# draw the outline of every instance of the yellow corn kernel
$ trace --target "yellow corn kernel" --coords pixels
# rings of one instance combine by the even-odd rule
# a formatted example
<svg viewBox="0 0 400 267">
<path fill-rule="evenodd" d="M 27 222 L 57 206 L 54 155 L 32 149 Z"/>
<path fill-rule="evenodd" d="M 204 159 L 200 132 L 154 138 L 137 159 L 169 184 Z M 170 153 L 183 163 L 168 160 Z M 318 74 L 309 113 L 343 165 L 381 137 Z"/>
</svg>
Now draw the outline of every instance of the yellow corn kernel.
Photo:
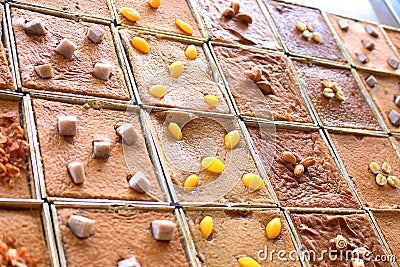
<svg viewBox="0 0 400 267">
<path fill-rule="evenodd" d="M 154 85 L 149 88 L 149 93 L 153 96 L 157 98 L 162 98 L 167 92 L 167 88 L 165 86 L 159 85 Z"/>
<path fill-rule="evenodd" d="M 169 69 L 169 74 L 171 77 L 178 78 L 182 73 L 184 69 L 184 67 L 183 62 L 179 61 L 173 62 L 175 63 L 170 64 Z"/>
<path fill-rule="evenodd" d="M 175 123 L 173 122 L 169 124 L 167 128 L 171 135 L 175 137 L 177 140 L 181 140 L 182 138 L 182 133 L 180 127 Z"/>
<path fill-rule="evenodd" d="M 265 185 L 263 180 L 257 175 L 256 174 L 248 173 L 249 174 L 244 174 L 242 177 L 242 181 L 244 185 L 250 189 L 255 191 L 264 188 Z"/>
<path fill-rule="evenodd" d="M 148 2 L 151 7 L 154 8 L 158 8 L 161 4 L 162 1 L 160 0 L 149 0 L 149 2 Z"/>
<path fill-rule="evenodd" d="M 139 12 L 132 8 L 127 7 L 124 7 L 120 8 L 120 11 L 123 16 L 130 21 L 135 22 L 141 19 Z"/>
<path fill-rule="evenodd" d="M 146 40 L 140 37 L 133 37 L 131 42 L 134 47 L 134 48 L 143 53 L 148 54 L 150 51 L 150 47 Z"/>
<path fill-rule="evenodd" d="M 266 237 L 271 240 L 276 238 L 277 237 L 278 237 L 281 232 L 281 223 L 280 218 L 274 218 L 268 223 L 265 230 L 266 234 Z"/>
<path fill-rule="evenodd" d="M 213 157 L 207 157 L 202 160 L 201 165 L 203 168 L 210 172 L 218 174 L 222 172 L 223 171 L 225 167 L 223 163 L 218 159 Z"/>
<path fill-rule="evenodd" d="M 194 34 L 193 33 L 193 28 L 187 23 L 180 19 L 176 19 L 176 25 L 182 30 L 186 33 L 190 35 Z"/>
<path fill-rule="evenodd" d="M 199 179 L 198 175 L 194 174 L 190 175 L 186 178 L 186 179 L 184 183 L 184 188 L 190 190 L 194 189 L 198 185 Z"/>
<path fill-rule="evenodd" d="M 225 135 L 224 140 L 225 145 L 228 149 L 232 149 L 236 147 L 239 142 L 240 138 L 240 135 L 238 130 L 233 130 Z"/>
<path fill-rule="evenodd" d="M 196 59 L 197 55 L 197 51 L 195 46 L 194 45 L 190 45 L 186 48 L 185 53 L 185 54 L 187 58 L 192 60 Z"/>
<path fill-rule="evenodd" d="M 200 230 L 202 234 L 205 239 L 208 239 L 211 234 L 213 230 L 213 226 L 214 226 L 212 217 L 208 216 L 205 216 L 201 221 L 199 227 Z"/>
<path fill-rule="evenodd" d="M 241 267 L 261 267 L 261 265 L 256 261 L 252 258 L 250 257 L 243 257 L 239 259 L 238 258 L 238 262 Z"/>
<path fill-rule="evenodd" d="M 207 95 L 203 97 L 205 98 L 203 99 L 207 102 L 206 103 L 213 107 L 217 107 L 219 103 L 219 99 L 216 96 L 212 95 Z"/>
</svg>

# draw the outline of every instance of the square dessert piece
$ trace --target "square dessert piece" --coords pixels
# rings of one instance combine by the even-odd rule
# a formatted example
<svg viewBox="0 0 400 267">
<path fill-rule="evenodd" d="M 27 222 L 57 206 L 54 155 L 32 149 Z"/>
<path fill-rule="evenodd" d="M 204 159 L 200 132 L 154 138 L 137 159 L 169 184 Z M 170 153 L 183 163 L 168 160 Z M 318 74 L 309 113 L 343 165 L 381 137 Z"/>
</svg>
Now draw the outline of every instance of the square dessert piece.
<svg viewBox="0 0 400 267">
<path fill-rule="evenodd" d="M 52 0 L 54 1 L 44 0 L 17 0 L 17 2 L 21 2 L 35 5 L 41 7 L 53 9 L 64 12 L 68 12 L 81 15 L 85 15 L 95 17 L 112 20 L 111 12 L 108 0 L 94 0 L 88 1 L 68 0 L 58 1 Z"/>
<path fill-rule="evenodd" d="M 391 251 L 395 258 L 393 261 L 396 261 L 398 265 L 400 262 L 400 234 L 399 236 L 400 228 L 400 224 L 398 223 L 400 220 L 400 211 L 388 211 L 386 212 L 372 211 L 373 216 L 379 228 Z"/>
<path fill-rule="evenodd" d="M 174 239 L 171 241 L 158 241 L 153 237 L 151 227 L 152 222 L 156 220 L 167 220 L 176 224 L 177 220 L 173 212 L 166 210 L 154 210 L 92 209 L 63 208 L 57 206 L 57 212 L 59 224 L 59 232 L 58 241 L 62 243 L 62 248 L 65 255 L 66 266 L 118 266 L 118 262 L 135 257 L 141 266 L 166 266 L 187 267 L 189 264 L 185 254 L 180 233 L 177 226 L 174 232 Z M 67 223 L 71 215 L 79 215 L 94 220 L 93 232 L 89 238 L 80 238 L 74 235 Z"/>
<path fill-rule="evenodd" d="M 393 111 L 400 113 L 400 97 L 396 103 L 396 99 L 400 94 L 400 77 L 392 75 L 384 74 L 373 73 L 359 70 L 357 72 L 363 82 L 364 86 L 367 90 L 381 113 L 384 120 L 386 124 L 392 132 L 400 132 L 399 127 L 394 125 L 395 121 L 391 122 L 389 115 Z"/>
<path fill-rule="evenodd" d="M 195 114 L 179 112 L 152 112 L 150 116 L 155 139 L 164 167 L 174 186 L 175 192 L 180 202 L 209 203 L 232 203 L 268 205 L 273 205 L 274 201 L 269 192 L 268 187 L 259 173 L 235 118 L 231 117 L 214 117 L 200 116 Z M 172 135 L 170 123 L 177 125 L 181 136 L 180 140 Z M 228 148 L 227 142 L 236 145 Z M 192 184 L 190 180 L 198 181 Z"/>
<path fill-rule="evenodd" d="M 21 124 L 20 104 L 19 102 L 0 100 L 0 198 L 23 198 L 28 199 L 32 197 L 31 192 L 31 185 L 33 188 L 33 183 L 27 170 L 29 157 L 29 145 L 26 140 L 26 133 Z"/>
<path fill-rule="evenodd" d="M 140 36 L 135 32 L 123 29 L 120 32 L 125 48 L 127 51 L 140 97 L 144 104 L 155 106 L 173 107 L 223 113 L 229 113 L 229 108 L 218 85 L 214 80 L 210 64 L 202 47 L 197 45 L 195 47 L 197 53 L 197 57 L 194 61 L 186 57 L 185 51 L 190 44 L 181 43 L 172 39 L 162 38 L 149 35 L 142 35 L 150 47 L 150 52 L 147 54 L 141 52 L 134 48 L 131 42 L 132 38 Z M 170 65 L 176 62 L 183 62 L 183 73 L 177 78 L 170 76 Z M 150 93 L 150 88 L 159 84 L 167 89 L 165 95 L 157 96 Z M 210 95 L 214 96 L 219 100 L 216 108 L 205 101 L 205 95 Z"/>
<path fill-rule="evenodd" d="M 344 47 L 352 60 L 352 63 L 359 67 L 368 68 L 376 70 L 394 73 L 400 73 L 400 68 L 393 69 L 387 62 L 392 58 L 399 60 L 385 38 L 384 34 L 379 26 L 365 22 L 353 20 L 329 14 L 328 15 L 337 33 L 341 39 Z M 342 30 L 339 24 L 344 22 L 348 24 L 348 30 L 344 29 Z"/>
<path fill-rule="evenodd" d="M 5 38 L 4 39 L 2 35 L 3 33 L 3 27 L 4 23 L 3 18 L 4 15 L 3 6 L 0 6 L 0 89 L 11 90 L 15 90 L 15 85 L 13 76 L 11 72 L 11 69 L 9 65 L 9 61 L 7 57 L 7 53 L 8 49 L 5 48 L 3 42 Z M 5 46 L 8 47 L 8 45 Z"/>
<path fill-rule="evenodd" d="M 129 100 L 129 94 L 124 80 L 124 76 L 119 64 L 112 37 L 111 30 L 105 26 L 101 26 L 105 31 L 105 37 L 98 43 L 94 43 L 87 38 L 87 31 L 96 24 L 84 22 L 78 22 L 63 18 L 51 16 L 22 9 L 11 8 L 12 23 L 18 52 L 19 65 L 23 87 L 29 90 L 42 90 L 50 92 L 57 92 L 116 99 L 123 100 Z M 25 24 L 34 19 L 40 19 L 46 30 L 45 35 L 38 36 L 25 34 Z M 106 63 L 111 65 L 111 77 L 106 81 L 96 78 L 93 74 L 95 63 Z M 73 53 L 71 58 L 66 58 L 61 54 L 57 53 L 56 50 L 62 40 L 66 40 L 73 43 L 76 49 Z M 54 74 L 52 78 L 41 78 L 33 68 L 44 64 L 51 64 Z"/>
<path fill-rule="evenodd" d="M 368 217 L 365 213 L 353 214 L 321 214 L 313 213 L 309 214 L 295 213 L 291 215 L 294 224 L 303 246 L 303 255 L 308 258 L 311 266 L 330 266 L 334 267 L 357 266 L 392 266 L 389 262 L 380 260 L 387 258 L 386 252 L 379 238 L 374 231 L 374 227 Z M 356 265 L 351 261 L 357 261 L 357 254 L 359 259 L 363 259 L 364 265 Z"/>
<path fill-rule="evenodd" d="M 389 38 L 392 44 L 395 48 L 398 54 L 400 54 L 400 29 L 392 29 L 384 28 L 385 32 Z"/>
<path fill-rule="evenodd" d="M 316 207 L 323 208 L 332 207 L 353 208 L 359 206 L 345 179 L 342 175 L 331 154 L 329 149 L 318 131 L 293 130 L 277 128 L 275 132 L 271 131 L 267 132 L 262 128 L 248 127 L 250 135 L 267 172 L 274 190 L 281 205 L 287 207 Z"/>
<path fill-rule="evenodd" d="M 2 246 L 2 250 L 0 253 L 0 257 L 2 260 L 2 264 L 6 266 L 14 266 L 12 265 L 6 265 L 4 252 L 6 247 L 7 254 L 13 254 L 16 249 L 17 254 L 22 256 L 17 256 L 18 262 L 28 265 L 19 265 L 22 266 L 46 267 L 51 266 L 48 250 L 46 244 L 40 211 L 36 210 L 12 210 L 0 209 L 0 225 L 4 226 L 0 229 L 0 245 Z"/>
<path fill-rule="evenodd" d="M 238 262 L 240 258 L 249 257 L 256 261 L 261 266 L 301 266 L 296 254 L 291 237 L 289 226 L 282 212 L 275 210 L 262 210 L 228 209 L 220 210 L 216 209 L 200 210 L 186 210 L 185 213 L 191 235 L 192 235 L 197 254 L 197 259 L 201 264 L 201 266 L 239 266 Z M 199 226 L 204 224 L 203 219 L 207 216 L 211 217 L 214 226 L 209 237 L 206 239 Z M 281 224 L 281 230 L 277 232 L 278 236 L 266 236 L 266 226 L 273 220 L 278 220 Z M 277 260 L 277 255 L 272 252 L 284 251 L 283 260 Z"/>
<path fill-rule="evenodd" d="M 231 43 L 238 43 L 246 45 L 253 45 L 268 49 L 277 50 L 282 50 L 278 42 L 274 36 L 273 32 L 269 25 L 256 0 L 229 1 L 219 0 L 197 0 L 197 7 L 209 38 L 216 41 L 221 41 Z M 228 15 L 229 11 L 234 11 L 234 13 Z M 234 7 L 231 6 L 234 1 L 235 3 Z"/>
<path fill-rule="evenodd" d="M 303 89 L 311 101 L 318 115 L 324 126 L 354 128 L 359 128 L 373 130 L 381 130 L 378 122 L 374 116 L 350 70 L 338 68 L 331 66 L 327 66 L 303 63 L 294 61 L 294 65 L 297 71 Z"/>
<path fill-rule="evenodd" d="M 339 155 L 343 162 L 349 177 L 352 181 L 359 196 L 366 207 L 377 208 L 398 208 L 400 197 L 400 189 L 392 187 L 389 182 L 378 185 L 379 180 L 384 176 L 387 180 L 391 176 L 398 176 L 400 173 L 400 161 L 388 137 L 368 136 L 367 135 L 343 133 L 344 134 L 334 133 L 330 133 L 331 140 Z M 385 162 L 389 164 L 391 170 L 388 173 L 382 170 L 382 166 Z M 378 169 L 373 171 L 370 166 L 371 162 L 377 163 Z"/>
<path fill-rule="evenodd" d="M 76 105 L 37 99 L 33 99 L 33 106 L 39 140 L 47 193 L 48 197 L 56 197 L 101 199 L 136 200 L 164 200 L 159 185 L 152 163 L 149 156 L 142 130 L 139 116 L 136 112 L 123 110 L 93 109 L 86 105 Z M 58 125 L 58 118 L 61 115 L 77 116 L 77 136 L 63 136 L 59 134 Z M 140 193 L 130 187 L 128 182 L 137 172 L 142 172 L 149 181 L 151 186 L 148 192 Z M 124 145 L 116 129 L 125 123 L 132 124 L 137 134 L 135 142 L 130 145 Z M 94 142 L 109 142 L 110 146 L 109 156 L 105 158 L 99 158 L 94 156 Z M 75 162 L 83 164 L 85 177 L 73 167 Z M 80 184 L 74 184 L 73 177 L 80 181 L 85 180 Z"/>
<path fill-rule="evenodd" d="M 300 94 L 300 90 L 296 83 L 290 70 L 288 59 L 282 55 L 257 52 L 253 52 L 241 49 L 215 46 L 214 50 L 226 78 L 235 101 L 241 115 L 255 117 L 271 119 L 281 121 L 291 121 L 312 123 L 312 120 L 308 112 L 305 104 Z"/>
<path fill-rule="evenodd" d="M 290 53 L 308 57 L 315 57 L 327 60 L 337 61 L 343 63 L 347 62 L 347 60 L 341 52 L 337 43 L 327 25 L 319 10 L 301 6 L 268 0 L 263 0 L 270 12 L 281 37 Z"/>
<path fill-rule="evenodd" d="M 155 9 L 149 5 L 149 1 L 114 0 L 114 4 L 117 12 L 117 20 L 119 24 L 124 24 L 149 29 L 171 33 L 184 35 L 197 37 L 201 37 L 201 35 L 196 22 L 193 16 L 189 6 L 185 0 L 161 1 L 161 5 Z M 121 8 L 125 7 L 132 8 L 140 14 L 140 19 L 136 21 L 129 20 L 121 14 Z M 176 24 L 177 18 L 189 24 L 193 29 L 193 34 L 191 35 L 179 28 Z"/>
</svg>

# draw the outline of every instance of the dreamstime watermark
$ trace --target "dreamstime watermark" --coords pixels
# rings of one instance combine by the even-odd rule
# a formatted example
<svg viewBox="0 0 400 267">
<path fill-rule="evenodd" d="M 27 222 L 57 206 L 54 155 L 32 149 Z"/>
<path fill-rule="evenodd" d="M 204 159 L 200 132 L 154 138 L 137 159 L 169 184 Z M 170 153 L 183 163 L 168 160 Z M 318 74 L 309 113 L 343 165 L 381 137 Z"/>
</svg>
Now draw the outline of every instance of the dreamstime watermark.
<svg viewBox="0 0 400 267">
<path fill-rule="evenodd" d="M 369 251 L 365 251 L 364 253 L 360 253 L 356 251 L 348 250 L 345 252 L 341 252 L 337 250 L 331 248 L 319 251 L 307 250 L 303 250 L 299 252 L 295 250 L 279 250 L 273 249 L 269 250 L 267 245 L 256 253 L 259 261 L 265 261 L 274 262 L 278 261 L 285 262 L 293 262 L 301 260 L 304 261 L 304 260 L 315 263 L 328 261 L 331 262 L 338 262 L 349 261 L 356 258 L 364 261 L 365 262 L 395 262 L 396 260 L 394 255 L 374 255 Z"/>
</svg>

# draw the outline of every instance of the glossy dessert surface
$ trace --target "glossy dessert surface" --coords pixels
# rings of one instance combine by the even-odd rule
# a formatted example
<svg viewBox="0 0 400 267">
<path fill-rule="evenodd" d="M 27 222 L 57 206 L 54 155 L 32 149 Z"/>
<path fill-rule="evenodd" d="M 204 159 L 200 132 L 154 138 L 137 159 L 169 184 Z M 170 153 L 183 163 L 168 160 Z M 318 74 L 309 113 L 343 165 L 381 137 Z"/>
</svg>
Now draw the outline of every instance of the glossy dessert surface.
<svg viewBox="0 0 400 267">
<path fill-rule="evenodd" d="M 307 56 L 317 57 L 323 59 L 342 62 L 345 63 L 346 59 L 340 50 L 333 36 L 323 18 L 319 10 L 304 7 L 300 6 L 267 0 L 263 0 L 268 8 L 274 20 L 280 34 L 288 49 L 292 53 Z M 318 42 L 312 39 L 307 40 L 302 36 L 302 32 L 296 29 L 296 25 L 299 21 L 306 25 L 311 23 L 313 31 L 320 34 L 324 42 Z"/>
<path fill-rule="evenodd" d="M 18 54 L 19 64 L 22 82 L 22 86 L 28 89 L 42 90 L 49 92 L 56 92 L 117 99 L 122 100 L 129 100 L 129 94 L 126 87 L 122 70 L 119 65 L 110 29 L 105 26 L 101 26 L 106 32 L 103 40 L 96 44 L 91 41 L 87 38 L 87 31 L 95 24 L 84 22 L 78 22 L 70 20 L 21 9 L 12 8 L 11 11 L 12 22 Z M 37 18 L 40 19 L 45 26 L 47 33 L 41 36 L 30 36 L 25 33 L 25 24 Z M 64 37 L 74 43 L 78 47 L 72 57 L 68 59 L 54 51 Z M 101 80 L 95 77 L 93 73 L 95 63 L 106 63 L 111 65 L 111 76 L 107 81 Z M 53 78 L 40 78 L 35 71 L 33 67 L 43 64 L 51 63 L 54 73 Z"/>
<path fill-rule="evenodd" d="M 391 170 L 390 175 L 399 175 L 400 167 L 400 161 L 395 152 L 390 141 L 387 137 L 379 137 L 360 135 L 329 133 L 334 146 L 338 152 L 340 157 L 343 162 L 347 172 L 354 185 L 357 192 L 365 206 L 373 208 L 398 208 L 399 202 L 399 195 L 400 189 L 396 189 L 388 184 L 384 186 L 378 186 L 375 181 L 375 175 L 369 171 L 369 163 L 376 162 L 380 165 L 386 162 L 391 166 Z M 381 173 L 387 177 L 387 174 Z"/>
<path fill-rule="evenodd" d="M 300 94 L 300 90 L 295 81 L 289 67 L 289 63 L 286 57 L 282 55 L 278 55 L 247 51 L 242 49 L 214 46 L 214 51 L 221 66 L 241 115 L 264 118 L 268 118 L 280 121 L 291 121 L 312 123 L 312 121 L 305 104 Z M 261 81 L 267 81 L 271 88 L 272 92 L 267 94 L 262 92 L 258 86 L 243 73 L 246 71 L 250 71 L 255 67 L 262 71 Z"/>
</svg>

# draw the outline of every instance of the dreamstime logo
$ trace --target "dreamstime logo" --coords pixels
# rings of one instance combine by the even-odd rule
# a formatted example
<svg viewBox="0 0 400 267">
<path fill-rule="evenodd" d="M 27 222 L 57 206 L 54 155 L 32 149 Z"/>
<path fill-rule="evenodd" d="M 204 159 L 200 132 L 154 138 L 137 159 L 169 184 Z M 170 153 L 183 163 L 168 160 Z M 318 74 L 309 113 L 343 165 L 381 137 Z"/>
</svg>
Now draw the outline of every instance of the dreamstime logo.
<svg viewBox="0 0 400 267">
<path fill-rule="evenodd" d="M 251 155 L 242 134 L 238 146 L 231 150 L 226 148 L 224 144 L 224 135 L 233 130 L 240 130 L 239 121 L 235 116 L 229 114 L 229 107 L 222 98 L 217 108 L 212 107 L 205 102 L 203 96 L 212 92 L 219 93 L 222 83 L 214 83 L 215 75 L 210 72 L 208 64 L 201 61 L 197 60 L 184 65 L 184 71 L 178 79 L 170 77 L 167 70 L 161 71 L 139 88 L 141 98 L 145 106 L 145 111 L 149 114 L 156 133 L 158 146 L 163 163 L 167 168 L 167 174 L 171 179 L 180 202 L 212 202 L 226 195 L 240 181 L 248 166 Z M 258 131 L 259 138 L 269 139 L 269 146 L 262 149 L 267 157 L 263 162 L 272 162 L 275 148 L 275 127 L 253 122 L 252 127 Z M 253 102 L 256 98 L 259 103 L 264 103 L 264 113 L 258 117 L 266 117 L 267 104 L 263 95 L 254 82 L 249 79 L 241 73 L 236 71 L 228 73 L 228 78 L 233 77 L 253 95 Z M 224 171 L 218 175 L 205 171 L 200 164 L 205 157 L 211 157 L 219 159 L 224 163 L 225 167 Z M 133 161 L 139 156 L 133 147 L 124 145 L 124 154 L 128 167 L 134 175 L 138 168 Z M 148 89 L 155 85 L 164 85 L 169 92 L 161 99 L 157 99 L 148 93 Z M 190 174 L 195 174 L 199 175 L 200 185 L 193 190 L 188 190 L 183 187 L 183 183 Z M 167 128 L 170 123 L 176 123 L 182 131 L 183 139 L 178 141 L 169 132 Z M 153 185 L 146 193 L 160 200 L 161 194 Z M 137 109 L 127 109 L 128 122 L 137 115 Z M 177 108 L 159 109 L 166 107 L 174 106 Z M 204 95 L 200 92 L 204 91 Z"/>
</svg>

